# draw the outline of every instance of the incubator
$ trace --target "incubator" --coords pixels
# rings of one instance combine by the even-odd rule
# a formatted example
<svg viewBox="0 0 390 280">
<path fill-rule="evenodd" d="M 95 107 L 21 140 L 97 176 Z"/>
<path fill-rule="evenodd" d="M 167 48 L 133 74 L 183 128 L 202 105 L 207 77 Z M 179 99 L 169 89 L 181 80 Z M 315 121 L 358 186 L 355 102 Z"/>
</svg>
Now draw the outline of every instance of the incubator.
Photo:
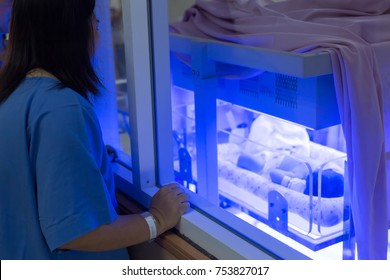
<svg viewBox="0 0 390 280">
<path fill-rule="evenodd" d="M 172 109 L 174 148 L 174 165 L 176 180 L 193 192 L 258 228 L 266 226 L 314 251 L 318 251 L 331 245 L 351 238 L 350 209 L 345 172 L 346 155 L 345 146 L 331 74 L 324 68 L 324 75 L 317 75 L 317 69 L 294 67 L 284 73 L 280 68 L 277 74 L 273 69 L 285 63 L 284 54 L 260 49 L 253 50 L 220 42 L 200 41 L 190 37 L 171 34 Z M 266 62 L 260 60 L 258 69 L 243 65 L 256 53 L 265 56 L 272 55 L 274 59 Z M 327 55 L 296 56 L 295 66 L 313 63 L 318 59 L 326 61 Z M 236 66 L 232 50 L 240 58 L 240 64 Z M 300 69 L 300 73 L 287 73 L 292 69 Z"/>
</svg>

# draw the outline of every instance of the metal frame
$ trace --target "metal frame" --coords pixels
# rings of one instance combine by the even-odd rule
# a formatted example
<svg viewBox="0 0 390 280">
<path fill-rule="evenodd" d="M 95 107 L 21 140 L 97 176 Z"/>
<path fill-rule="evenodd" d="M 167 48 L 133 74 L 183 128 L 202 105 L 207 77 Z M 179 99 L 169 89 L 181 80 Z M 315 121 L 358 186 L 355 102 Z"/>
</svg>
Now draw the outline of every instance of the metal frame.
<svg viewBox="0 0 390 280">
<path fill-rule="evenodd" d="M 156 168 L 155 143 L 153 110 L 153 94 L 151 68 L 152 63 L 149 20 L 149 1 L 134 1 L 122 0 L 122 7 L 124 27 L 125 47 L 128 88 L 129 96 L 128 101 L 129 103 L 130 131 L 134 188 L 141 189 L 145 187 L 151 187 L 156 185 L 156 179 L 155 172 Z"/>
</svg>

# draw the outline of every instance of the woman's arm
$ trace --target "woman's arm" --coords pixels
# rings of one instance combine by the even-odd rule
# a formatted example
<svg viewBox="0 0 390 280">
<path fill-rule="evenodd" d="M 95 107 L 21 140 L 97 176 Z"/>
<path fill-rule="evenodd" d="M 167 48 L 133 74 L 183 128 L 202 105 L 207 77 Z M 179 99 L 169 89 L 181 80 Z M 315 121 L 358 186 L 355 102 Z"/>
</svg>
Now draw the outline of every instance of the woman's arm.
<svg viewBox="0 0 390 280">
<path fill-rule="evenodd" d="M 110 224 L 103 225 L 59 247 L 59 249 L 64 250 L 95 251 L 100 251 L 113 250 L 138 244 L 148 240 L 150 236 L 149 228 L 144 218 L 139 214 L 133 214 L 131 215 L 119 215 L 117 219 Z M 180 219 L 181 215 L 189 209 L 188 196 L 174 183 L 161 187 L 152 200 L 150 210 L 156 221 L 157 233 L 158 235 L 175 226 Z"/>
<path fill-rule="evenodd" d="M 65 250 L 94 251 L 102 251 L 113 250 L 141 243 L 149 239 L 149 230 L 146 222 L 142 216 L 137 214 L 132 215 L 120 215 L 113 223 L 101 226 L 83 235 L 82 236 L 63 245 L 58 249 Z"/>
</svg>

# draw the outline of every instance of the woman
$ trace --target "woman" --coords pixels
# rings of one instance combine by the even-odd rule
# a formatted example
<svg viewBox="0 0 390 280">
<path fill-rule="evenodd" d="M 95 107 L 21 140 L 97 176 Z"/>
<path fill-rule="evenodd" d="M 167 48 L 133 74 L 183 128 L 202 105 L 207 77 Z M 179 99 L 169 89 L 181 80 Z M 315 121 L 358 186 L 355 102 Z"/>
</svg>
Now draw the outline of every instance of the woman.
<svg viewBox="0 0 390 280">
<path fill-rule="evenodd" d="M 96 18 L 94 12 L 95 0 L 13 0 L 6 60 L 0 75 L 0 259 L 121 259 L 128 258 L 125 247 L 143 242 L 173 227 L 189 207 L 188 198 L 176 184 L 169 184 L 161 188 L 152 199 L 149 212 L 138 215 L 118 215 L 113 182 L 113 177 L 97 118 L 91 104 L 91 99 L 98 95 L 99 80 L 90 64 L 98 35 Z"/>
</svg>

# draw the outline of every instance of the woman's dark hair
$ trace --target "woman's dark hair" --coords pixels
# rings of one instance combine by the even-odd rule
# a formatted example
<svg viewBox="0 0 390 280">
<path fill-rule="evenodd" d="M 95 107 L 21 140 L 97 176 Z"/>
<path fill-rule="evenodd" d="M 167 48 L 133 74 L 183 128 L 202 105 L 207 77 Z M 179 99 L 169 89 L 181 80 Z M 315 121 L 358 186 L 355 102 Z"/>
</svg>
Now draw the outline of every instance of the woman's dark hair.
<svg viewBox="0 0 390 280">
<path fill-rule="evenodd" d="M 95 0 L 13 0 L 10 27 L 10 33 L 5 62 L 0 73 L 0 103 L 6 100 L 22 81 L 30 70 L 37 68 L 42 68 L 58 78 L 61 85 L 72 89 L 88 100 L 91 95 L 98 95 L 98 88 L 101 84 L 91 64 L 91 57 L 94 52 L 95 40 L 94 31 L 96 19 L 94 15 Z"/>
</svg>

